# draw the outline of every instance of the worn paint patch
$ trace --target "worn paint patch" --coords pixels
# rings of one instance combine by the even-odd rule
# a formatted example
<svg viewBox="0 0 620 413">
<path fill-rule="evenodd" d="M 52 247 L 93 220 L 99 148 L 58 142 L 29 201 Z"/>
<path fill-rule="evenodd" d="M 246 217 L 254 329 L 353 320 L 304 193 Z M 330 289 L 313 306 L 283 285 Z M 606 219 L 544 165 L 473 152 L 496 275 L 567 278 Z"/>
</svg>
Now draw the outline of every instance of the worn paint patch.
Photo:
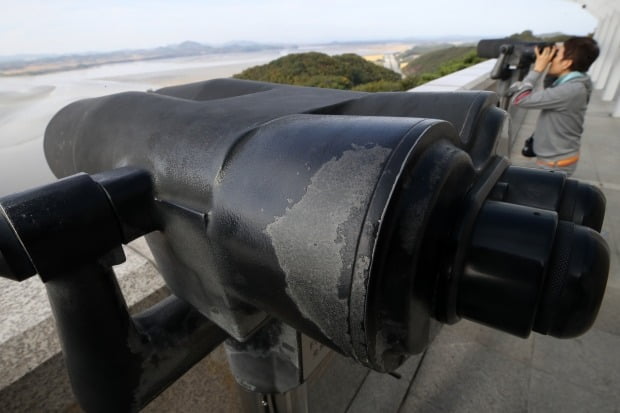
<svg viewBox="0 0 620 413">
<path fill-rule="evenodd" d="M 322 166 L 313 176 L 304 196 L 266 228 L 265 232 L 270 236 L 279 264 L 286 276 L 286 292 L 297 305 L 300 312 L 321 329 L 324 335 L 346 352 L 351 353 L 351 342 L 348 332 L 348 298 L 338 294 L 344 278 L 350 284 L 357 240 L 370 199 L 384 163 L 392 150 L 379 146 L 368 148 L 354 146 L 351 150 L 343 152 L 341 158 L 333 158 Z M 354 239 L 348 239 L 342 228 L 356 228 Z"/>
</svg>

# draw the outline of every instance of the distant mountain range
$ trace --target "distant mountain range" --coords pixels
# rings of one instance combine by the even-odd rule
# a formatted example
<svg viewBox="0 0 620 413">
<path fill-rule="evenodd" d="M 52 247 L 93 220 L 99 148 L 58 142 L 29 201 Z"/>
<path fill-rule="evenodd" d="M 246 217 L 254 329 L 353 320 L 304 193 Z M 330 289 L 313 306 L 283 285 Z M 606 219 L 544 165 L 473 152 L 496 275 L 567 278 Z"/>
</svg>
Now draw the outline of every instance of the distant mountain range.
<svg viewBox="0 0 620 413">
<path fill-rule="evenodd" d="M 0 58 L 0 76 L 31 75 L 85 68 L 106 64 L 193 56 L 222 53 L 247 52 L 288 48 L 289 49 L 296 47 L 288 45 L 262 44 L 247 41 L 228 43 L 221 46 L 212 46 L 192 41 L 186 41 L 179 44 L 159 47 L 151 49 L 124 50 L 100 53 L 86 53 L 62 55 L 25 55 Z"/>
<path fill-rule="evenodd" d="M 39 55 L 29 54 L 10 56 L 0 56 L 0 76 L 32 75 L 79 69 L 108 64 L 204 55 L 211 54 L 259 51 L 263 50 L 296 49 L 298 45 L 284 44 L 264 44 L 248 41 L 239 41 L 227 43 L 219 46 L 214 46 L 193 41 L 186 41 L 181 43 L 149 49 L 141 49 L 123 50 L 108 52 L 94 52 L 59 55 Z M 333 45 L 374 44 L 400 42 L 418 44 L 449 42 L 454 43 L 476 42 L 480 37 L 464 36 L 445 36 L 445 37 L 373 40 L 359 41 L 336 41 L 327 44 Z"/>
</svg>

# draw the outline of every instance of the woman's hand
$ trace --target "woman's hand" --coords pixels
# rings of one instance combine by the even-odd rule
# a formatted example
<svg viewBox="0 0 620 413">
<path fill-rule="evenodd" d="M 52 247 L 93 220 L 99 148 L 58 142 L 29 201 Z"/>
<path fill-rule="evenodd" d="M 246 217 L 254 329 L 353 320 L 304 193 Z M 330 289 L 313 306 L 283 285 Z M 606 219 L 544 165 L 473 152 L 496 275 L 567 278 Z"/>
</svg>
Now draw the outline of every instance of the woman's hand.
<svg viewBox="0 0 620 413">
<path fill-rule="evenodd" d="M 538 46 L 535 49 L 536 60 L 534 66 L 534 71 L 539 72 L 543 72 L 556 55 L 557 51 L 557 46 L 553 46 L 547 47 L 541 50 Z"/>
</svg>

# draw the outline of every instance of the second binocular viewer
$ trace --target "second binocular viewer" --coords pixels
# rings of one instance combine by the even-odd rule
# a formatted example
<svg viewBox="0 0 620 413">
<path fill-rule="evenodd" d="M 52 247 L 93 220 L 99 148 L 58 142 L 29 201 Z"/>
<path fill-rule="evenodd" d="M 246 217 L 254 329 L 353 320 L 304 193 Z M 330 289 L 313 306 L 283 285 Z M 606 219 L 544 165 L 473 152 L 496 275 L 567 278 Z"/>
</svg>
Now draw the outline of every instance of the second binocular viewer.
<svg viewBox="0 0 620 413">
<path fill-rule="evenodd" d="M 151 309 L 149 321 L 126 317 L 117 287 L 90 287 L 88 268 L 108 267 L 123 260 L 118 247 L 144 234 L 169 289 L 195 318 L 205 317 L 238 342 L 237 351 L 242 351 L 272 318 L 373 369 L 387 373 L 428 346 L 438 325 L 466 318 L 524 338 L 534 331 L 559 337 L 573 337 L 585 332 L 593 323 L 604 295 L 610 256 L 600 232 L 606 202 L 600 190 L 559 173 L 515 167 L 495 153 L 506 115 L 497 106 L 494 92 L 417 93 L 367 93 L 288 86 L 228 79 L 167 88 L 151 93 L 124 93 L 80 101 L 63 108 L 51 121 L 45 134 L 45 153 L 53 172 L 64 180 L 0 199 L 1 275 L 19 280 L 38 273 L 48 287 L 74 386 L 81 389 L 84 405 L 97 389 L 83 389 L 85 376 L 108 374 L 105 363 L 86 371 L 90 342 L 83 338 L 90 311 L 97 316 L 98 327 L 122 323 L 104 339 L 118 335 L 118 355 L 128 346 L 133 351 L 117 360 L 149 360 L 162 346 L 154 345 L 163 330 L 176 328 L 165 310 Z M 140 370 L 123 376 L 132 404 L 144 405 L 158 390 L 142 388 L 170 382 L 182 369 L 172 366 L 169 376 L 134 361 L 117 363 L 115 367 Z M 185 349 L 202 345 L 200 340 L 177 339 L 171 340 Z M 98 347 L 96 360 L 117 357 Z M 71 364 L 72 353 L 79 353 L 80 363 Z M 247 387 L 261 387 L 246 376 Z"/>
<path fill-rule="evenodd" d="M 535 48 L 543 49 L 554 46 L 556 43 L 548 42 L 525 42 L 516 40 L 509 38 L 502 39 L 485 39 L 480 41 L 477 46 L 477 53 L 479 57 L 488 58 L 496 58 L 498 59 L 490 75 L 491 79 L 508 80 L 512 82 L 523 79 L 529 70 L 531 65 L 536 59 Z M 517 77 L 513 78 L 515 73 Z"/>
</svg>

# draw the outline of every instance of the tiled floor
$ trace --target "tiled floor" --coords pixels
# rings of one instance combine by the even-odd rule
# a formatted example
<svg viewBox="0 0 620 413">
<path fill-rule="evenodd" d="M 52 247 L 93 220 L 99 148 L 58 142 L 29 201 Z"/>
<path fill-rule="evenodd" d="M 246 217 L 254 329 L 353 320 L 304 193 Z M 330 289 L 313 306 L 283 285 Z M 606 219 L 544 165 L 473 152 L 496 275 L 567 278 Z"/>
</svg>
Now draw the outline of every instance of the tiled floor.
<svg viewBox="0 0 620 413">
<path fill-rule="evenodd" d="M 607 198 L 607 211 L 602 233 L 609 245 L 612 258 L 607 292 L 596 324 L 588 333 L 576 339 L 560 340 L 536 334 L 525 340 L 517 338 L 465 321 L 449 327 L 444 327 L 424 358 L 399 411 L 404 412 L 471 412 L 490 411 L 515 412 L 620 412 L 620 273 L 618 244 L 620 237 L 620 120 L 608 117 L 609 107 L 595 94 L 589 108 L 583 140 L 582 159 L 574 176 L 601 187 Z M 514 149 L 519 150 L 522 141 L 534 128 L 535 117 L 529 116 L 526 120 Z M 527 164 L 528 160 L 516 154 L 512 160 L 517 164 Z"/>
</svg>

